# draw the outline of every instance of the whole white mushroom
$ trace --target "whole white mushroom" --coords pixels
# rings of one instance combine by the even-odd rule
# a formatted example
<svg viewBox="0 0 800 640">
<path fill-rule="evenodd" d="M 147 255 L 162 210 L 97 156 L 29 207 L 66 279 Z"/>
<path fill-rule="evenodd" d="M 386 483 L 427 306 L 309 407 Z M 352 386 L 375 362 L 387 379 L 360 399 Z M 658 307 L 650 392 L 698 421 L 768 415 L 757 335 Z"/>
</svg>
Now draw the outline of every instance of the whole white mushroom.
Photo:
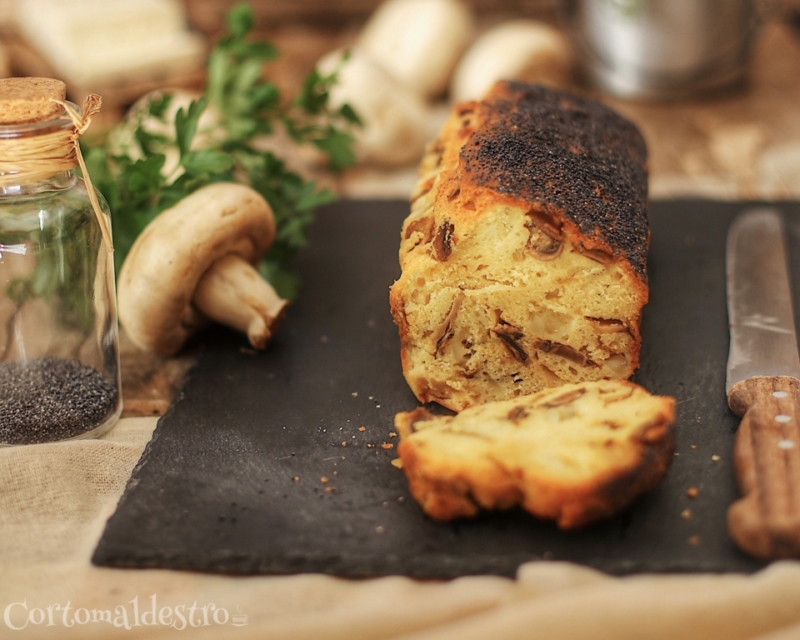
<svg viewBox="0 0 800 640">
<path fill-rule="evenodd" d="M 563 85 L 569 83 L 572 67 L 572 52 L 568 39 L 559 29 L 541 21 L 521 19 L 502 23 L 490 29 L 479 37 L 463 55 L 453 74 L 450 90 L 451 101 L 458 102 L 481 99 L 498 80 L 517 80 L 555 85 Z"/>
<path fill-rule="evenodd" d="M 150 91 L 137 100 L 130 108 L 121 122 L 110 133 L 109 140 L 112 151 L 117 154 L 125 154 L 135 161 L 145 156 L 136 135 L 137 128 L 152 137 L 150 143 L 154 150 L 165 154 L 165 163 L 162 171 L 162 175 L 175 177 L 181 170 L 179 166 L 180 159 L 174 123 L 177 112 L 181 109 L 187 111 L 191 103 L 201 97 L 198 93 L 179 88 L 167 88 Z M 192 149 L 200 149 L 213 146 L 223 140 L 227 134 L 223 128 L 221 115 L 212 105 L 208 105 L 199 118 L 197 131 L 192 141 Z M 166 98 L 170 101 L 159 118 L 148 114 L 151 105 Z"/>
<path fill-rule="evenodd" d="M 372 15 L 359 36 L 358 45 L 361 50 L 395 77 L 426 99 L 438 97 L 446 92 L 455 65 L 473 37 L 474 23 L 472 12 L 466 4 L 459 0 L 386 0 Z"/>
<path fill-rule="evenodd" d="M 280 298 L 271 285 L 260 276 L 256 267 L 273 242 L 277 228 L 271 208 L 261 195 L 250 187 L 236 183 L 215 183 L 197 190 L 157 216 L 137 238 L 123 264 L 118 281 L 118 301 L 120 322 L 133 342 L 142 349 L 166 355 L 177 353 L 192 333 L 212 319 L 246 333 L 253 348 L 264 348 L 282 321 L 288 302 Z"/>
<path fill-rule="evenodd" d="M 337 50 L 323 57 L 318 64 L 319 70 L 326 74 L 338 69 L 338 81 L 330 90 L 330 104 L 335 108 L 347 103 L 356 111 L 363 125 L 354 131 L 356 152 L 359 160 L 385 166 L 401 165 L 417 161 L 422 155 L 428 136 L 429 108 L 421 98 L 391 75 L 361 50 L 357 48 L 348 52 Z"/>
</svg>

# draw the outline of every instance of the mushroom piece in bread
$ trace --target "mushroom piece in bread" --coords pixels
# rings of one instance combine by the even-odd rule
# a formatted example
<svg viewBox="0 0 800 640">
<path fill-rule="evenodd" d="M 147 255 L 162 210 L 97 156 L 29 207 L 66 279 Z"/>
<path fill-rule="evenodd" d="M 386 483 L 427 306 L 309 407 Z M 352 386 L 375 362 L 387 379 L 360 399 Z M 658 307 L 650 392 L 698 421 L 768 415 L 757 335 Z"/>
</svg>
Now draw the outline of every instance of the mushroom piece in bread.
<svg viewBox="0 0 800 640">
<path fill-rule="evenodd" d="M 560 528 L 571 529 L 611 516 L 657 485 L 666 474 L 674 452 L 674 399 L 653 395 L 631 382 L 614 380 L 568 385 L 511 400 L 493 402 L 465 410 L 455 416 L 435 416 L 423 409 L 398 414 L 394 420 L 401 437 L 398 452 L 413 495 L 429 516 L 440 521 L 475 515 L 481 509 L 506 509 L 518 504 L 537 517 L 555 520 Z"/>
<path fill-rule="evenodd" d="M 534 85 L 503 81 L 496 84 L 483 101 L 458 104 L 421 163 L 419 180 L 401 236 L 400 254 L 401 276 L 390 289 L 391 312 L 399 328 L 403 374 L 420 402 L 434 401 L 456 411 L 478 404 L 533 393 L 547 387 L 592 380 L 628 378 L 639 365 L 641 311 L 648 298 L 646 255 L 648 241 L 646 147 L 638 128 L 612 110 L 591 98 Z"/>
</svg>

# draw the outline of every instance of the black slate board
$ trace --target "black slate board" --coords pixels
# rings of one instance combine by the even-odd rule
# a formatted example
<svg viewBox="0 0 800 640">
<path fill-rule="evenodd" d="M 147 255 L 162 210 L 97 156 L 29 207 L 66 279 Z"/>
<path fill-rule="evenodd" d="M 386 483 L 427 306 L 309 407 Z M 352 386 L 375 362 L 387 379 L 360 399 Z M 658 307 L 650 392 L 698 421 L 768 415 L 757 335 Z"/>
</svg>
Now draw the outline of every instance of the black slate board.
<svg viewBox="0 0 800 640">
<path fill-rule="evenodd" d="M 614 520 L 569 534 L 517 510 L 449 524 L 430 522 L 409 495 L 404 475 L 389 463 L 396 453 L 380 444 L 397 442 L 390 435 L 394 413 L 417 406 L 400 372 L 397 333 L 388 310 L 388 288 L 399 273 L 396 258 L 400 224 L 408 209 L 405 202 L 341 202 L 321 210 L 300 264 L 305 289 L 267 352 L 254 354 L 241 337 L 223 329 L 207 335 L 199 364 L 190 371 L 174 404 L 162 419 L 96 549 L 92 562 L 113 567 L 155 567 L 241 574 L 320 572 L 352 577 L 397 574 L 428 578 L 447 578 L 468 574 L 513 575 L 519 564 L 536 559 L 571 560 L 615 574 L 642 572 L 753 571 L 764 565 L 739 553 L 726 533 L 725 511 L 736 497 L 730 454 L 737 420 L 726 406 L 724 385 L 728 343 L 724 267 L 725 232 L 733 216 L 747 205 L 707 201 L 665 201 L 652 204 L 651 300 L 644 314 L 642 366 L 634 379 L 652 392 L 678 398 L 677 453 L 665 483 Z M 779 205 L 788 216 L 794 273 L 800 274 L 800 202 Z M 800 300 L 800 276 L 794 284 L 794 300 Z M 685 495 L 689 487 L 700 489 L 696 500 Z"/>
</svg>

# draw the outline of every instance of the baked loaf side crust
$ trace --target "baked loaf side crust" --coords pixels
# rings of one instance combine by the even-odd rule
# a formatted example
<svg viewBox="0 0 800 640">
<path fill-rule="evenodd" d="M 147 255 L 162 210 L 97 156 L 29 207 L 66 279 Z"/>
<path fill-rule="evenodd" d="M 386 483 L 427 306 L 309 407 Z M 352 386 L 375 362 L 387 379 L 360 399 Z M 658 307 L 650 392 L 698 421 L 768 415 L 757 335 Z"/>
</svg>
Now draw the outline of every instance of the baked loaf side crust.
<svg viewBox="0 0 800 640">
<path fill-rule="evenodd" d="M 512 400 L 498 401 L 467 409 L 455 416 L 435 416 L 423 408 L 398 414 L 394 421 L 402 439 L 397 449 L 413 495 L 430 517 L 443 521 L 476 515 L 480 509 L 506 509 L 518 504 L 539 518 L 553 519 L 562 530 L 580 527 L 615 514 L 662 481 L 674 454 L 674 399 L 650 394 L 631 382 L 614 380 L 567 385 Z"/>
<path fill-rule="evenodd" d="M 511 398 L 562 384 L 601 379 L 627 379 L 639 365 L 641 310 L 647 300 L 646 254 L 648 243 L 646 149 L 637 127 L 598 102 L 568 93 L 521 83 L 499 82 L 483 101 L 459 104 L 421 162 L 420 176 L 401 235 L 400 258 L 402 274 L 390 291 L 391 312 L 399 329 L 404 376 L 420 402 L 435 401 L 456 411 L 488 401 Z"/>
</svg>

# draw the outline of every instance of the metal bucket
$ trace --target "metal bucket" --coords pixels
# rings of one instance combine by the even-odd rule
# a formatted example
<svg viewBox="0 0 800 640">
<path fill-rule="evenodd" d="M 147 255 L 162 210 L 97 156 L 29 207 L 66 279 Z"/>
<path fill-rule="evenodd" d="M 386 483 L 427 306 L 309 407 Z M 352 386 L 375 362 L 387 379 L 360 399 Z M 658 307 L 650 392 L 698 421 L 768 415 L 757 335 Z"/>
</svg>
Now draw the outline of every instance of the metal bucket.
<svg viewBox="0 0 800 640">
<path fill-rule="evenodd" d="M 683 98 L 735 85 L 745 79 L 756 21 L 753 0 L 564 0 L 561 8 L 590 79 L 605 90 L 620 97 L 663 100 Z"/>
</svg>

